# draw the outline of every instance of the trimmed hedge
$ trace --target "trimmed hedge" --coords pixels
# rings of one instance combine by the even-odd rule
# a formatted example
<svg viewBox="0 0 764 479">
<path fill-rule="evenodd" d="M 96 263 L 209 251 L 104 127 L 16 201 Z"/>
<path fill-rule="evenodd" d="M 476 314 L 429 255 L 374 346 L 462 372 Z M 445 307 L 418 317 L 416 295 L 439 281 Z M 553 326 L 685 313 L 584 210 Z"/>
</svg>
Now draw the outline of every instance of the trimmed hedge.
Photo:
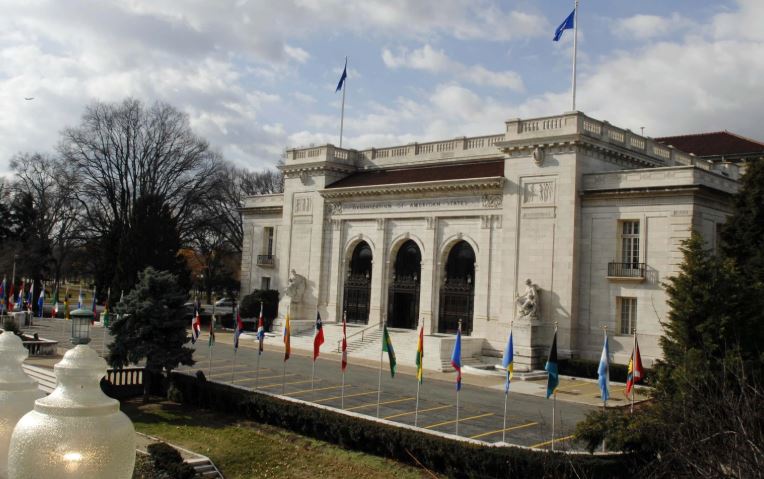
<svg viewBox="0 0 764 479">
<path fill-rule="evenodd" d="M 599 362 L 595 361 L 580 359 L 562 359 L 558 361 L 558 368 L 559 374 L 578 377 L 594 379 L 598 379 L 598 372 Z M 618 382 L 626 382 L 628 373 L 628 369 L 626 365 L 614 364 L 609 365 L 610 380 Z M 645 368 L 645 379 L 639 383 L 643 385 L 650 382 L 651 370 Z"/>
<path fill-rule="evenodd" d="M 415 458 L 426 468 L 455 478 L 560 477 L 615 478 L 633 476 L 635 468 L 632 456 L 624 455 L 603 456 L 585 455 L 572 455 L 510 447 L 492 447 L 468 443 L 363 419 L 266 395 L 246 391 L 216 382 L 200 381 L 196 377 L 174 372 L 171 377 L 172 384 L 181 391 L 184 403 L 198 407 L 227 412 L 236 416 L 288 429 L 300 434 L 339 445 L 343 447 L 401 461 L 416 466 Z"/>
</svg>

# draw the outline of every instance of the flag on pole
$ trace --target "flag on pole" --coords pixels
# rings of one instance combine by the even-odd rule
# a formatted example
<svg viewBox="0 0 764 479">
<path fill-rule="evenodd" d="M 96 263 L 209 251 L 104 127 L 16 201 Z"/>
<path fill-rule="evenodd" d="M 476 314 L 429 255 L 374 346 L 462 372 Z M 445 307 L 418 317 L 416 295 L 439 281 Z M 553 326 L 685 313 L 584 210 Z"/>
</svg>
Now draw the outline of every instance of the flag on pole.
<svg viewBox="0 0 764 479">
<path fill-rule="evenodd" d="M 79 292 L 77 309 L 82 309 L 84 299 L 81 286 L 80 287 Z"/>
<path fill-rule="evenodd" d="M 347 77 L 347 58 L 346 56 L 345 65 L 342 73 L 335 91 L 335 93 L 340 91 L 343 87 L 346 79 Z"/>
<path fill-rule="evenodd" d="M 416 363 L 417 369 L 417 373 L 416 375 L 420 385 L 423 381 L 423 338 L 424 326 L 421 326 L 417 346 Z"/>
<path fill-rule="evenodd" d="M 566 18 L 557 28 L 554 36 L 553 41 L 559 41 L 562 35 L 565 30 L 574 28 L 575 20 L 575 14 L 576 10 L 574 9 Z"/>
<path fill-rule="evenodd" d="M 511 380 L 513 376 L 513 333 L 510 329 L 510 334 L 507 345 L 506 345 L 502 362 L 502 367 L 506 370 L 505 390 L 505 394 L 508 394 Z"/>
<path fill-rule="evenodd" d="M 5 313 L 6 297 L 7 281 L 6 277 L 4 277 L 2 283 L 0 283 L 0 312 Z"/>
<path fill-rule="evenodd" d="M 34 283 L 33 279 L 28 293 L 27 300 L 27 305 L 30 316 L 34 315 L 33 314 L 33 305 L 34 287 Z"/>
<path fill-rule="evenodd" d="M 58 313 L 59 309 L 58 302 L 59 298 L 58 294 L 58 290 L 57 285 L 54 290 L 53 297 L 52 301 L 54 305 L 52 314 L 51 315 L 52 318 L 57 318 Z"/>
<path fill-rule="evenodd" d="M 234 349 L 237 350 L 239 346 L 239 336 L 243 333 L 244 329 L 244 324 L 241 319 L 239 311 L 239 307 L 237 305 L 236 310 L 236 321 L 234 335 Z"/>
<path fill-rule="evenodd" d="M 215 336 L 214 327 L 216 320 L 214 313 L 211 317 L 210 322 L 209 333 L 208 346 L 211 347 L 215 344 Z"/>
<path fill-rule="evenodd" d="M 341 350 L 342 354 L 341 361 L 341 370 L 344 372 L 347 366 L 347 347 L 346 324 L 346 317 L 343 313 L 343 324 L 342 337 Z"/>
<path fill-rule="evenodd" d="M 96 290 L 95 286 L 93 290 L 92 307 L 91 307 L 93 314 L 93 321 L 97 320 L 98 318 L 96 296 Z"/>
<path fill-rule="evenodd" d="M 22 279 L 21 286 L 17 299 L 16 307 L 19 311 L 23 309 L 23 303 L 25 292 L 25 283 Z"/>
<path fill-rule="evenodd" d="M 454 347 L 451 358 L 451 364 L 457 372 L 456 381 L 456 389 L 458 392 L 461 388 L 462 377 L 461 366 L 461 326 L 459 326 Z"/>
<path fill-rule="evenodd" d="M 15 301 L 14 283 L 14 279 L 12 277 L 12 281 L 10 286 L 10 290 L 8 296 L 7 306 L 9 311 L 12 311 Z"/>
<path fill-rule="evenodd" d="M 104 310 L 102 316 L 103 327 L 108 328 L 110 323 L 109 310 L 109 295 L 107 292 L 107 297 L 104 306 Z"/>
<path fill-rule="evenodd" d="M 389 333 L 385 324 L 383 327 L 383 333 L 382 352 L 387 352 L 390 366 L 391 377 L 394 377 L 397 367 L 396 357 Z"/>
<path fill-rule="evenodd" d="M 70 315 L 68 298 L 69 297 L 68 292 L 68 286 L 65 292 L 64 303 L 64 319 L 68 320 L 70 319 Z"/>
<path fill-rule="evenodd" d="M 38 314 L 40 318 L 43 318 L 43 314 L 44 296 L 45 290 L 44 285 L 42 288 L 41 286 L 41 291 L 38 300 Z"/>
<path fill-rule="evenodd" d="M 314 340 L 313 357 L 314 362 L 319 355 L 320 350 L 320 346 L 324 343 L 324 335 L 322 327 L 322 321 L 320 316 L 320 312 L 317 312 L 317 316 L 315 328 L 316 332 Z"/>
<path fill-rule="evenodd" d="M 626 384 L 625 395 L 629 396 L 634 385 L 642 380 L 644 376 L 644 369 L 642 363 L 638 345 L 635 336 L 634 346 L 634 350 L 629 361 L 627 373 L 627 380 Z"/>
<path fill-rule="evenodd" d="M 289 359 L 291 351 L 291 328 L 290 323 L 289 312 L 288 310 L 285 318 L 285 322 L 283 335 L 283 339 L 285 347 L 284 356 L 284 361 L 287 361 Z"/>
<path fill-rule="evenodd" d="M 200 335 L 201 329 L 201 322 L 198 309 L 192 320 L 191 324 L 192 328 L 192 332 L 191 339 L 193 345 L 197 341 Z"/>
<path fill-rule="evenodd" d="M 607 401 L 609 398 L 609 392 L 608 388 L 609 380 L 609 347 L 607 334 L 605 335 L 604 344 L 598 368 L 598 383 L 600 388 L 603 401 Z"/>
<path fill-rule="evenodd" d="M 555 331 L 547 362 L 544 368 L 548 373 L 547 398 L 549 398 L 556 390 L 559 384 L 559 377 L 557 359 L 557 331 Z"/>
<path fill-rule="evenodd" d="M 264 341 L 265 333 L 264 329 L 263 304 L 261 301 L 261 307 L 258 322 L 257 334 L 257 338 L 259 343 L 258 354 L 262 354 L 264 347 Z"/>
</svg>

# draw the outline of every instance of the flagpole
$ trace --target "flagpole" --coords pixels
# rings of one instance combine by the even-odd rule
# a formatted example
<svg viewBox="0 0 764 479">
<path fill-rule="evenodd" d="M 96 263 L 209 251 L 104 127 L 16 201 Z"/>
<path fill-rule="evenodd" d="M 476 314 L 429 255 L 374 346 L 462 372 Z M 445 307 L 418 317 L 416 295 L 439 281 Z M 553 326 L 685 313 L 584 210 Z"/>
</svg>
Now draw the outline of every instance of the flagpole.
<svg viewBox="0 0 764 479">
<path fill-rule="evenodd" d="M 505 370 L 507 384 L 505 387 L 505 392 L 504 411 L 502 433 L 502 442 L 505 442 L 506 428 L 507 409 L 508 399 L 508 389 L 510 378 L 510 373 L 507 366 Z M 510 339 L 512 336 L 512 321 L 510 321 Z M 514 360 L 510 357 L 510 361 Z"/>
<path fill-rule="evenodd" d="M 460 383 L 457 388 L 456 395 L 456 414 L 455 433 L 458 437 L 459 433 L 459 416 L 460 394 L 460 388 L 461 390 Z M 458 321 L 458 330 L 460 334 L 462 326 L 462 321 L 460 318 Z M 459 351 L 459 363 L 461 367 L 461 351 Z"/>
<path fill-rule="evenodd" d="M 379 418 L 380 412 L 381 390 L 381 383 L 382 373 L 384 345 L 380 350 L 380 361 L 379 365 L 378 386 L 378 395 L 377 410 L 376 417 Z M 385 341 L 384 333 L 384 329 L 386 325 L 386 319 L 383 323 L 383 346 Z"/>
<path fill-rule="evenodd" d="M 282 381 L 282 395 L 286 394 L 285 393 L 285 384 L 286 364 L 287 360 L 286 355 L 286 349 L 287 345 L 285 342 L 285 357 L 283 366 Z M 290 314 L 291 305 L 288 306 L 287 315 L 287 320 Z M 289 333 L 290 337 L 290 342 L 291 340 L 291 330 L 287 331 L 285 327 L 285 334 Z M 291 354 L 291 343 L 290 346 L 290 351 L 289 351 Z"/>
<path fill-rule="evenodd" d="M 607 409 L 607 397 L 603 396 L 603 414 L 606 414 Z M 607 364 L 607 369 L 606 388 L 609 383 L 609 356 L 607 359 L 608 363 Z M 607 323 L 603 327 L 605 339 L 605 344 L 607 344 Z M 603 439 L 602 448 L 602 452 L 606 452 L 606 442 L 604 438 Z M 609 349 L 607 352 L 609 353 Z"/>
<path fill-rule="evenodd" d="M 233 385 L 234 381 L 235 373 L 236 360 L 237 356 L 238 348 L 235 348 L 234 351 L 234 355 L 232 367 L 232 377 L 231 382 Z"/>
<path fill-rule="evenodd" d="M 344 409 L 344 403 L 345 381 L 345 372 L 347 356 L 346 327 L 346 312 L 343 311 L 343 340 L 344 350 L 340 353 L 342 354 L 341 359 L 342 380 L 341 391 L 341 409 Z M 345 361 L 343 366 L 343 360 Z"/>
<path fill-rule="evenodd" d="M 315 371 L 317 357 L 315 355 L 315 345 L 314 348 L 314 355 L 312 364 L 311 383 L 311 393 L 314 389 L 314 385 Z M 317 324 L 314 324 L 314 344 L 315 342 L 315 338 L 318 330 L 317 329 Z"/>
<path fill-rule="evenodd" d="M 342 96 L 341 115 L 341 122 L 340 133 L 339 148 L 342 148 L 343 137 L 344 121 L 345 94 L 346 88 L 347 78 L 346 76 L 343 82 Z M 345 65 L 347 65 L 347 55 L 346 60 Z"/>
<path fill-rule="evenodd" d="M 576 74 L 577 52 L 577 34 L 579 19 L 578 12 L 579 0 L 575 0 L 574 11 L 574 29 L 573 52 L 572 82 L 572 111 L 576 111 Z"/>
<path fill-rule="evenodd" d="M 554 445 L 555 438 L 556 416 L 556 395 L 557 387 L 555 387 L 553 394 L 553 408 L 552 427 L 552 431 L 551 450 L 553 451 L 555 450 Z M 555 336 L 558 329 L 558 323 L 559 322 L 555 321 Z"/>
<path fill-rule="evenodd" d="M 630 413 L 633 414 L 635 399 L 636 372 L 637 364 L 636 346 L 637 344 L 637 331 L 635 327 L 633 330 L 633 341 L 632 364 L 632 377 L 631 400 Z"/>
</svg>

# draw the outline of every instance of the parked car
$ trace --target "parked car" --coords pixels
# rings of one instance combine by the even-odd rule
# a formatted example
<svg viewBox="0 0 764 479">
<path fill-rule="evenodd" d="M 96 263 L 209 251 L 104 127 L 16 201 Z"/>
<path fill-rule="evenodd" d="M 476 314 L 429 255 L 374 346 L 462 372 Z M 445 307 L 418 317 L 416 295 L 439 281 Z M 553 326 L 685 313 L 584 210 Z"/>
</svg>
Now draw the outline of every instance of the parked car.
<svg viewBox="0 0 764 479">
<path fill-rule="evenodd" d="M 235 303 L 233 299 L 231 298 L 222 298 L 216 302 L 215 303 L 215 307 L 218 308 L 229 308 L 233 307 Z"/>
</svg>

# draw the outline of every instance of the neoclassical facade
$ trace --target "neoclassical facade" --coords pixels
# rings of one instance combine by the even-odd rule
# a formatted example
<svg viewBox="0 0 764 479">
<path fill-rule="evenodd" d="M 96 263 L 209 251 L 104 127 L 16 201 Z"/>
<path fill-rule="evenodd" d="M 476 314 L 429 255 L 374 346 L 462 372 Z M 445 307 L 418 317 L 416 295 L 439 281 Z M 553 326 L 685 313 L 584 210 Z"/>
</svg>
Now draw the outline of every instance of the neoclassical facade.
<svg viewBox="0 0 764 479">
<path fill-rule="evenodd" d="M 718 229 L 730 212 L 730 197 L 738 190 L 738 165 L 707 160 L 574 111 L 558 116 L 507 121 L 501 134 L 363 150 L 340 149 L 331 145 L 288 150 L 284 166 L 284 194 L 248 197 L 242 210 L 245 235 L 242 260 L 242 291 L 269 287 L 283 292 L 293 283 L 301 285 L 299 301 L 285 295 L 279 314 L 289 307 L 293 320 L 312 322 L 318 310 L 326 323 L 339 322 L 345 313 L 349 323 L 373 326 L 387 320 L 388 327 L 414 331 L 422 323 L 429 338 L 452 339 L 460 321 L 470 355 L 500 356 L 511 328 L 514 333 L 517 370 L 542 368 L 554 329 L 557 325 L 560 356 L 599 358 L 604 326 L 608 329 L 616 362 L 626 362 L 631 351 L 632 331 L 637 332 L 643 357 L 647 364 L 659 356 L 660 323 L 668 314 L 662 281 L 676 273 L 681 259 L 679 244 L 694 229 L 705 235 L 709 248 L 716 248 Z"/>
</svg>

